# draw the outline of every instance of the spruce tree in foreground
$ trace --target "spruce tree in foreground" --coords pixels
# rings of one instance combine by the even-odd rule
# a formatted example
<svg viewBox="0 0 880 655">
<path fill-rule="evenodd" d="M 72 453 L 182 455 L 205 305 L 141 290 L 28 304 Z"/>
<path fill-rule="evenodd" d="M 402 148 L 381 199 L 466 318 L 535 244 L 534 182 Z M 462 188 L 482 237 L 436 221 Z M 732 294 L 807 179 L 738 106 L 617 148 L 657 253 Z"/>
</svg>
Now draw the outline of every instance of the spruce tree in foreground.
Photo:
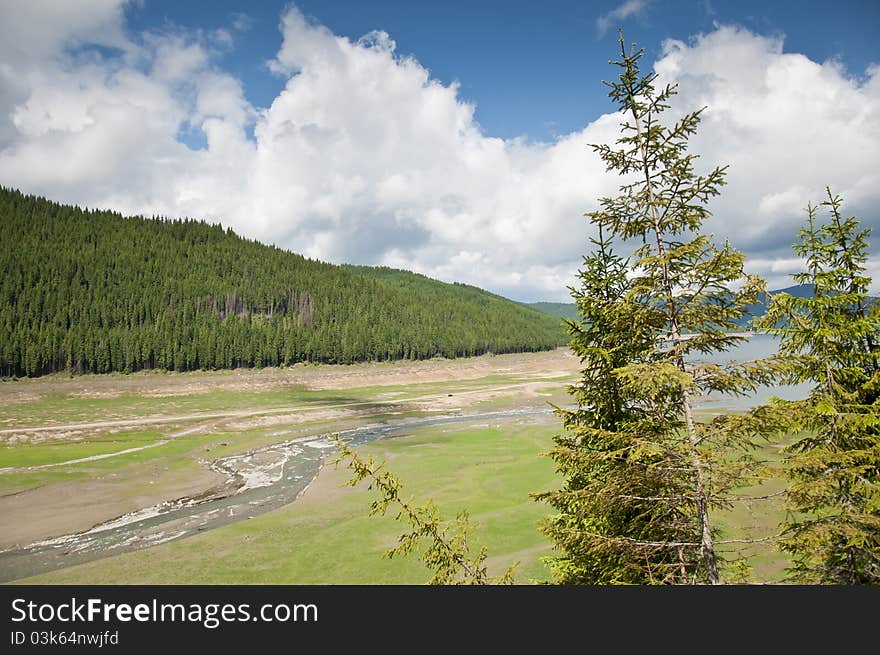
<svg viewBox="0 0 880 655">
<path fill-rule="evenodd" d="M 654 88 L 656 76 L 639 72 L 642 49 L 628 49 L 620 36 L 619 80 L 607 85 L 625 120 L 615 146 L 593 145 L 608 169 L 626 178 L 617 197 L 600 199 L 601 209 L 586 215 L 601 229 L 597 252 L 587 258 L 581 276 L 582 288 L 575 293 L 583 324 L 571 324 L 573 348 L 585 365 L 582 383 L 572 388 L 578 407 L 575 411 L 558 410 L 566 429 L 551 454 L 567 481 L 561 490 L 537 495 L 560 512 L 543 526 L 560 553 L 551 563 L 562 583 L 718 583 L 720 551 L 711 512 L 731 503 L 730 489 L 747 481 L 755 464 L 747 454 L 756 439 L 775 428 L 771 411 L 764 410 L 700 421 L 694 405 L 700 396 L 713 392 L 747 394 L 773 377 L 774 362 L 749 362 L 724 366 L 699 361 L 702 357 L 727 350 L 745 338 L 735 334 L 763 288 L 762 280 L 743 273 L 743 255 L 726 244 L 719 247 L 700 229 L 710 214 L 707 204 L 724 183 L 725 168 L 716 168 L 705 175 L 695 172 L 695 155 L 688 153 L 688 138 L 696 132 L 702 110 L 690 113 L 670 125 L 659 122 L 676 87 Z M 607 253 L 610 241 L 637 244 L 625 263 Z"/>
<path fill-rule="evenodd" d="M 581 381 L 569 389 L 578 404 L 575 410 L 556 409 L 566 431 L 555 437 L 556 447 L 551 453 L 566 481 L 563 489 L 534 495 L 560 512 L 543 523 L 543 530 L 565 554 L 548 561 L 558 582 L 565 584 L 597 584 L 640 583 L 662 580 L 679 568 L 678 551 L 666 548 L 621 548 L 619 542 L 602 537 L 620 534 L 650 542 L 677 537 L 661 520 L 668 507 L 652 498 L 669 493 L 663 471 L 650 466 L 658 460 L 655 448 L 633 448 L 634 436 L 627 432 L 627 425 L 636 425 L 644 415 L 637 396 L 624 386 L 616 371 L 634 361 L 647 361 L 653 348 L 654 331 L 636 304 L 628 302 L 631 285 L 626 275 L 627 263 L 614 253 L 600 221 L 594 251 L 585 258 L 579 276 L 581 287 L 571 289 L 582 320 L 566 322 L 572 337 L 570 345 L 585 366 Z"/>
<path fill-rule="evenodd" d="M 826 189 L 828 199 L 819 206 L 807 206 L 807 223 L 799 232 L 800 241 L 793 249 L 805 262 L 807 271 L 793 275 L 796 282 L 813 286 L 814 296 L 802 298 L 783 293 L 774 295 L 758 327 L 780 336 L 780 353 L 786 357 L 788 381 L 814 385 L 807 400 L 785 403 L 793 424 L 807 434 L 788 449 L 792 455 L 789 461 L 787 499 L 791 513 L 780 546 L 794 557 L 794 574 L 796 581 L 835 584 L 880 584 L 880 354 L 876 345 L 880 322 L 880 305 L 868 296 L 870 278 L 865 275 L 869 229 L 861 229 L 855 217 L 844 219 L 841 214 L 842 199 Z M 826 208 L 830 215 L 827 223 L 817 226 L 819 209 Z"/>
</svg>

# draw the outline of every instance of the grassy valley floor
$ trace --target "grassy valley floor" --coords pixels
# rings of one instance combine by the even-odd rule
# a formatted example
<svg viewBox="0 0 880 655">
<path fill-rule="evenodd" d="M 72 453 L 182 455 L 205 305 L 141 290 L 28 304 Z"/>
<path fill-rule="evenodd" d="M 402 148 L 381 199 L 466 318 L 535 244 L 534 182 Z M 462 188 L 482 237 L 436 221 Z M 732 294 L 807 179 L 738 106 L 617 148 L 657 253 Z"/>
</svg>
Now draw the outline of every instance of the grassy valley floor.
<svg viewBox="0 0 880 655">
<path fill-rule="evenodd" d="M 522 559 L 521 582 L 543 575 L 538 556 L 549 547 L 534 527 L 544 509 L 527 496 L 553 482 L 552 462 L 537 455 L 548 448 L 559 423 L 551 413 L 484 420 L 480 413 L 515 410 L 540 411 L 567 400 L 566 385 L 576 379 L 579 362 L 565 349 L 547 353 L 490 356 L 471 359 L 175 374 L 150 373 L 76 377 L 58 376 L 0 383 L 0 549 L 15 550 L 37 541 L 82 532 L 126 514 L 175 499 L 219 492 L 226 480 L 211 465 L 221 459 L 248 454 L 276 443 L 368 425 L 441 416 L 477 415 L 473 422 L 418 428 L 368 446 L 388 459 L 416 498 L 432 497 L 449 517 L 466 506 L 481 525 L 478 537 L 490 547 L 493 569 L 513 559 Z M 327 466 L 298 501 L 279 510 L 162 545 L 47 573 L 41 581 L 135 582 L 422 582 L 427 577 L 418 560 L 388 562 L 380 556 L 400 531 L 392 519 L 367 518 L 368 497 L 363 489 L 339 489 L 346 473 Z M 155 566 L 165 554 L 173 564 Z"/>
<path fill-rule="evenodd" d="M 123 583 L 170 584 L 208 583 L 313 584 L 404 584 L 425 582 L 430 575 L 416 557 L 388 559 L 382 556 L 403 529 L 392 516 L 370 517 L 366 514 L 373 495 L 362 485 L 354 489 L 343 486 L 349 476 L 346 467 L 327 465 L 299 500 L 279 510 L 191 537 L 25 580 L 32 583 L 118 584 Z M 554 484 L 553 463 L 537 455 L 548 447 L 555 426 L 545 420 L 538 424 L 522 420 L 512 423 L 439 430 L 425 430 L 412 436 L 382 440 L 360 450 L 382 459 L 403 480 L 405 492 L 418 499 L 433 498 L 446 517 L 466 508 L 479 525 L 474 538 L 490 550 L 490 572 L 499 573 L 515 560 L 520 562 L 516 579 L 523 583 L 548 577 L 540 557 L 549 553 L 550 545 L 535 526 L 547 509 L 530 499 L 529 494 Z"/>
<path fill-rule="evenodd" d="M 258 461 L 257 453 L 278 444 L 364 426 L 441 417 L 464 417 L 459 422 L 401 429 L 392 436 L 359 447 L 359 452 L 384 460 L 404 484 L 404 494 L 419 502 L 432 498 L 445 518 L 467 509 L 477 526 L 474 541 L 488 548 L 490 573 L 497 574 L 518 560 L 517 583 L 547 581 L 550 575 L 541 558 L 551 554 L 551 545 L 536 527 L 549 508 L 532 500 L 530 494 L 561 484 L 551 460 L 539 455 L 549 449 L 560 424 L 547 403 L 568 404 L 567 386 L 578 378 L 579 361 L 563 348 L 554 352 L 465 359 L 176 374 L 149 373 L 76 377 L 58 376 L 0 383 L 0 551 L 19 552 L 33 542 L 79 533 L 126 514 L 178 499 L 229 493 L 228 480 L 215 463 L 240 456 Z M 333 453 L 327 448 L 322 469 L 295 502 L 177 538 L 171 528 L 147 548 L 123 547 L 120 554 L 77 564 L 75 551 L 43 569 L 44 573 L 23 579 L 0 555 L 0 573 L 6 581 L 59 584 L 84 583 L 423 584 L 431 576 L 415 555 L 391 560 L 382 557 L 405 528 L 392 517 L 368 517 L 372 494 L 365 485 L 346 487 L 349 471 L 332 465 Z M 725 537 L 770 535 L 783 513 L 777 497 L 716 516 Z M 749 581 L 778 582 L 786 562 L 770 543 L 758 542 L 745 550 Z M 773 479 L 742 492 L 759 496 L 778 490 L 781 481 Z M 778 447 L 767 445 L 761 456 L 778 459 Z M 728 571 L 727 579 L 735 581 L 742 567 Z"/>
</svg>

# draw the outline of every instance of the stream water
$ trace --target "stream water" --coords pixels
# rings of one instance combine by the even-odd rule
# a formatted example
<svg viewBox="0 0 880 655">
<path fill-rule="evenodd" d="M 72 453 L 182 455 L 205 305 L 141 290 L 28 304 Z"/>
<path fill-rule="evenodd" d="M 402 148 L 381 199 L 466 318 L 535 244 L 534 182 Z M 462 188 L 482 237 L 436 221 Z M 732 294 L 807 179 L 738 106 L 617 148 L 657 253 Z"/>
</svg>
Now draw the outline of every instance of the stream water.
<svg viewBox="0 0 880 655">
<path fill-rule="evenodd" d="M 179 499 L 139 510 L 98 525 L 87 531 L 63 536 L 0 552 L 0 583 L 158 544 L 268 512 L 294 501 L 315 477 L 325 456 L 333 447 L 328 433 L 275 443 L 241 454 L 216 460 L 210 464 L 212 469 L 227 476 L 224 483 L 198 496 Z M 535 408 L 467 415 L 449 415 L 420 419 L 409 419 L 366 426 L 339 432 L 342 438 L 354 446 L 386 437 L 402 435 L 412 429 L 448 424 L 473 422 L 549 413 L 549 409 Z M 771 396 L 789 399 L 803 398 L 807 393 L 807 385 L 760 388 L 756 394 L 745 398 L 723 396 L 704 398 L 699 405 L 700 410 L 715 411 L 741 410 L 767 400 Z M 777 342 L 772 336 L 757 334 L 736 349 L 712 358 L 717 363 L 755 359 L 776 353 Z"/>
<path fill-rule="evenodd" d="M 316 476 L 324 458 L 335 447 L 330 440 L 331 434 L 339 434 L 343 440 L 353 445 L 359 445 L 382 438 L 402 435 L 415 428 L 544 414 L 550 409 L 539 408 L 466 415 L 449 415 L 369 425 L 339 432 L 308 436 L 269 445 L 241 454 L 216 460 L 209 466 L 228 477 L 224 483 L 198 496 L 179 499 L 142 509 L 98 525 L 86 531 L 54 538 L 0 552 L 0 582 L 5 582 L 121 553 L 151 546 L 261 514 L 283 506 L 295 500 Z"/>
</svg>

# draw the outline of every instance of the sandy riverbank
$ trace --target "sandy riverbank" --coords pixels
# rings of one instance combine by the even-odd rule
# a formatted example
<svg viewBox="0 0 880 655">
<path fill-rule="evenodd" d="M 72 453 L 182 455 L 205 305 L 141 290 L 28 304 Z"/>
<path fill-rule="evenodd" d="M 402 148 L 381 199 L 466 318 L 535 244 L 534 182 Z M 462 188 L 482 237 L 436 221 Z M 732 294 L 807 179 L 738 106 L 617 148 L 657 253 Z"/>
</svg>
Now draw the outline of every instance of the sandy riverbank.
<svg viewBox="0 0 880 655">
<path fill-rule="evenodd" d="M 401 385 L 458 380 L 472 380 L 491 375 L 522 375 L 537 373 L 547 377 L 557 370 L 561 376 L 577 368 L 577 359 L 567 347 L 545 352 L 486 355 L 470 358 L 358 363 L 349 365 L 299 364 L 282 368 L 242 369 L 218 371 L 197 371 L 184 373 L 145 371 L 129 374 L 81 375 L 55 374 L 32 379 L 6 380 L 0 382 L 0 404 L 32 401 L 47 394 L 53 394 L 83 398 L 115 398 L 123 396 L 135 396 L 167 398 L 221 391 L 256 392 L 287 389 L 338 390 L 356 387 Z"/>
</svg>

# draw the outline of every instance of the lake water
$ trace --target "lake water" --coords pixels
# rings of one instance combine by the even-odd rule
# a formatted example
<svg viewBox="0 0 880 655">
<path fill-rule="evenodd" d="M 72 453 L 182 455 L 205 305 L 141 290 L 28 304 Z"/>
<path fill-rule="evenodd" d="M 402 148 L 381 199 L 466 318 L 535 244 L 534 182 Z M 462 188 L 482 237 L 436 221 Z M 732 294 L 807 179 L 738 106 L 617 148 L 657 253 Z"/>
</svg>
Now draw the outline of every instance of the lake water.
<svg viewBox="0 0 880 655">
<path fill-rule="evenodd" d="M 702 411 L 720 411 L 743 410 L 766 402 L 771 396 L 787 400 L 798 400 L 807 397 L 812 386 L 808 383 L 795 385 L 761 386 L 756 393 L 746 397 L 739 397 L 722 394 L 713 394 L 705 399 L 701 399 L 698 407 Z M 764 334 L 753 334 L 749 339 L 733 349 L 704 359 L 718 364 L 747 361 L 769 357 L 777 353 L 779 341 L 775 336 Z"/>
</svg>

